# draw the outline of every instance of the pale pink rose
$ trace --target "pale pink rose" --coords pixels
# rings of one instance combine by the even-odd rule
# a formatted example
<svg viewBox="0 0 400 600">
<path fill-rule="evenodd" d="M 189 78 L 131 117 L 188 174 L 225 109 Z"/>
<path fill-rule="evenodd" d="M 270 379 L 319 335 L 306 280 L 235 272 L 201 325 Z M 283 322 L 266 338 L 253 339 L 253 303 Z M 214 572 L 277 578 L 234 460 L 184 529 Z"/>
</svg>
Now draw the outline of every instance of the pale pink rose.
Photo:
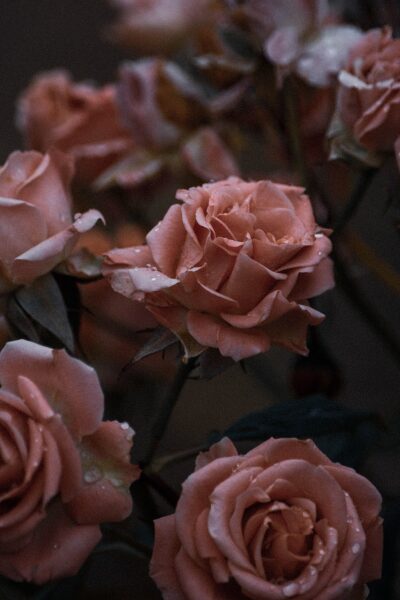
<svg viewBox="0 0 400 600">
<path fill-rule="evenodd" d="M 117 7 L 120 12 L 117 21 L 111 30 L 111 35 L 118 41 L 134 49 L 141 54 L 155 54 L 172 51 L 183 42 L 188 40 L 192 33 L 210 19 L 210 10 L 215 2 L 211 0 L 110 0 L 110 3 Z"/>
<path fill-rule="evenodd" d="M 262 45 L 266 56 L 277 66 L 280 81 L 288 73 L 293 72 L 313 86 L 326 87 L 334 83 L 337 74 L 344 65 L 350 50 L 361 37 L 361 30 L 353 26 L 337 24 L 337 16 L 331 11 L 327 0 L 285 0 L 265 2 L 265 0 L 248 0 L 240 9 L 256 37 Z"/>
<path fill-rule="evenodd" d="M 115 101 L 115 87 L 110 84 L 99 89 L 88 83 L 74 83 L 67 71 L 55 70 L 37 75 L 20 97 L 18 104 L 17 123 L 30 148 L 44 152 L 53 147 L 57 148 L 73 156 L 76 163 L 76 178 L 85 181 L 90 181 L 116 160 L 133 148 L 133 139 L 120 123 Z"/>
<path fill-rule="evenodd" d="M 9 291 L 20 285 L 29 284 L 39 277 L 49 272 L 72 254 L 76 243 L 82 233 L 92 228 L 102 216 L 97 210 L 90 210 L 81 215 L 75 215 L 75 221 L 72 217 L 69 185 L 73 171 L 71 159 L 57 150 L 45 155 L 31 150 L 30 152 L 13 152 L 0 170 L 0 294 Z"/>
<path fill-rule="evenodd" d="M 332 264 L 327 256 L 332 248 L 326 233 L 315 222 L 310 201 L 302 188 L 265 181 L 249 182 L 233 177 L 223 181 L 178 191 L 177 197 L 183 203 L 172 205 L 161 222 L 147 234 L 147 245 L 111 251 L 105 255 L 104 272 L 109 278 L 113 289 L 132 299 L 142 301 L 159 322 L 172 330 L 185 345 L 186 355 L 197 355 L 208 347 L 218 348 L 221 354 L 239 360 L 268 350 L 271 344 L 278 344 L 303 354 L 307 353 L 306 342 L 307 326 L 320 323 L 324 316 L 309 306 L 307 299 L 323 292 L 333 286 Z"/>
<path fill-rule="evenodd" d="M 338 95 L 337 109 L 339 118 L 350 131 L 358 143 L 372 151 L 393 151 L 393 145 L 400 133 L 400 40 L 392 38 L 391 28 L 386 27 L 381 30 L 377 29 L 369 31 L 353 49 L 350 54 L 346 67 L 340 74 L 339 78 L 340 84 Z"/>
<path fill-rule="evenodd" d="M 12 579 L 32 581 L 39 584 L 51 579 L 73 575 L 77 571 L 101 537 L 99 524 L 105 521 L 119 521 L 128 516 L 131 510 L 130 484 L 138 475 L 138 469 L 129 463 L 133 432 L 126 423 L 101 422 L 104 406 L 103 395 L 94 370 L 61 350 L 53 350 L 25 340 L 7 343 L 0 355 L 0 443 L 2 462 L 0 469 L 1 492 L 0 497 L 0 573 Z"/>
<path fill-rule="evenodd" d="M 150 572 L 166 600 L 202 600 L 209 597 L 215 600 L 282 600 L 293 597 L 299 600 L 350 600 L 363 598 L 363 584 L 380 576 L 382 553 L 382 524 L 379 515 L 381 497 L 373 485 L 353 470 L 331 461 L 310 441 L 272 438 L 243 456 L 239 455 L 230 440 L 224 439 L 198 459 L 195 472 L 185 481 L 175 514 L 155 520 L 156 536 Z"/>
</svg>

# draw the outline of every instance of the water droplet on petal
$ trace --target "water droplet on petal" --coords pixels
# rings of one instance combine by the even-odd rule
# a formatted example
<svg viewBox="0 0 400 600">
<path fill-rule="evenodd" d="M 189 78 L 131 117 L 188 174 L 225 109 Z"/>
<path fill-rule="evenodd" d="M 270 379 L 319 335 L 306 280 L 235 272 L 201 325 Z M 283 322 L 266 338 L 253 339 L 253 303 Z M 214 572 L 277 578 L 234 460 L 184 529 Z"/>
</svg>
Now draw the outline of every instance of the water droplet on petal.
<svg viewBox="0 0 400 600">
<path fill-rule="evenodd" d="M 98 467 L 94 466 L 87 470 L 84 474 L 84 481 L 87 483 L 94 483 L 101 479 L 102 475 L 103 475 L 101 471 Z"/>
<path fill-rule="evenodd" d="M 292 597 L 298 594 L 299 590 L 299 587 L 297 583 L 292 583 L 285 585 L 282 589 L 282 591 L 285 597 Z"/>
<path fill-rule="evenodd" d="M 354 545 L 353 543 L 351 550 L 353 554 L 358 554 L 360 552 L 361 548 L 360 544 L 359 543 L 355 543 Z"/>
<path fill-rule="evenodd" d="M 124 484 L 123 483 L 120 479 L 116 478 L 111 478 L 110 480 L 111 484 L 115 487 L 120 487 Z"/>
</svg>

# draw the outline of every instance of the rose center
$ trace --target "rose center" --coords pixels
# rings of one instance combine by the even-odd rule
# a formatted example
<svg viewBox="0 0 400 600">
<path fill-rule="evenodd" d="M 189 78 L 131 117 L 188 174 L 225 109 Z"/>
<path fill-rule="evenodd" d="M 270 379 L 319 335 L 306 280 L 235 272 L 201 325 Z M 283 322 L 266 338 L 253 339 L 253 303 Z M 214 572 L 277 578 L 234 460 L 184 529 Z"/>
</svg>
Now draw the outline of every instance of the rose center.
<svg viewBox="0 0 400 600">
<path fill-rule="evenodd" d="M 263 508 L 263 525 L 264 533 L 259 550 L 260 555 L 256 560 L 257 564 L 261 563 L 267 580 L 280 584 L 285 581 L 297 578 L 309 562 L 312 555 L 314 532 L 314 524 L 309 512 L 300 506 L 287 505 L 281 502 L 273 502 Z"/>
</svg>

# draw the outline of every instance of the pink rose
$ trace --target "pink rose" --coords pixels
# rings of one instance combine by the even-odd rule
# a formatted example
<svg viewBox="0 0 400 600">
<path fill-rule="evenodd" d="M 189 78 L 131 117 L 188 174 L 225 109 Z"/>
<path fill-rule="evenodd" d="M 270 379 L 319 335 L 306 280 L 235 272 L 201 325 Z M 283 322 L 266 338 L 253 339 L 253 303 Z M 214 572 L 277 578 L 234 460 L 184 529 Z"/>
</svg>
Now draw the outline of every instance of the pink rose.
<svg viewBox="0 0 400 600">
<path fill-rule="evenodd" d="M 88 83 L 74 83 L 67 72 L 55 70 L 37 75 L 19 99 L 17 119 L 19 127 L 26 138 L 28 147 L 44 152 L 53 147 L 57 148 L 73 156 L 76 162 L 78 180 L 91 181 L 117 159 L 133 148 L 133 139 L 120 123 L 115 101 L 115 88 L 111 84 L 99 89 Z"/>
<path fill-rule="evenodd" d="M 39 277 L 49 272 L 72 254 L 81 233 L 91 229 L 102 216 L 97 210 L 90 210 L 72 219 L 69 186 L 73 171 L 71 161 L 68 157 L 56 151 L 43 155 L 34 151 L 12 153 L 5 164 L 0 170 L 0 234 L 2 241 L 0 253 L 0 294 L 11 290 L 20 285 L 29 284 Z"/>
<path fill-rule="evenodd" d="M 178 191 L 177 197 L 183 203 L 172 205 L 161 222 L 147 234 L 147 245 L 112 251 L 105 255 L 104 272 L 109 278 L 113 289 L 132 299 L 142 301 L 159 322 L 172 330 L 184 343 L 187 355 L 197 355 L 208 347 L 218 348 L 221 354 L 239 360 L 268 350 L 271 344 L 278 344 L 300 353 L 307 353 L 306 342 L 307 326 L 318 324 L 324 316 L 309 306 L 306 299 L 321 293 L 333 286 L 332 263 L 327 257 L 332 247 L 326 233 L 315 222 L 310 201 L 301 188 L 266 181 L 248 182 L 233 177 L 223 181 Z"/>
<path fill-rule="evenodd" d="M 181 68 L 172 62 L 156 58 L 146 58 L 137 61 L 127 62 L 120 67 L 120 79 L 117 92 L 117 99 L 125 126 L 130 130 L 141 147 L 156 150 L 160 149 L 165 150 L 177 144 L 186 133 L 201 125 L 206 120 L 207 112 L 206 102 L 201 89 Z"/>
<path fill-rule="evenodd" d="M 350 131 L 358 143 L 372 151 L 392 151 L 394 143 L 400 132 L 400 40 L 392 39 L 391 29 L 387 27 L 380 30 L 376 29 L 366 33 L 351 52 L 345 70 L 341 72 L 339 78 L 340 84 L 337 103 L 338 115 L 343 123 Z"/>
<path fill-rule="evenodd" d="M 50 579 L 74 575 L 101 537 L 99 523 L 106 521 L 120 521 L 130 514 L 131 508 L 130 484 L 138 475 L 137 468 L 129 464 L 129 455 L 133 433 L 127 424 L 115 422 L 101 422 L 104 406 L 102 391 L 94 370 L 61 350 L 53 350 L 25 340 L 7 343 L 0 355 L 0 450 L 2 459 L 0 469 L 1 492 L 0 499 L 0 574 L 15 580 L 26 580 L 41 584 Z"/>
<path fill-rule="evenodd" d="M 175 514 L 156 520 L 156 537 L 151 566 L 151 574 L 166 600 L 202 600 L 207 597 L 216 600 L 280 600 L 293 597 L 299 600 L 338 600 L 361 599 L 363 584 L 380 576 L 382 553 L 382 527 L 379 515 L 381 496 L 371 483 L 351 469 L 330 461 L 310 440 L 271 439 L 241 457 L 229 439 L 224 438 L 208 452 L 198 457 L 195 472 L 185 481 Z"/>
<path fill-rule="evenodd" d="M 319 87 L 328 87 L 334 83 L 337 74 L 344 65 L 350 50 L 362 35 L 360 30 L 354 26 L 337 24 L 337 16 L 331 11 L 327 0 L 281 0 L 277 2 L 267 2 L 263 0 L 248 0 L 239 9 L 253 32 L 262 44 L 266 57 L 277 66 L 279 79 L 291 72 L 295 73 L 311 85 Z"/>
<path fill-rule="evenodd" d="M 174 50 L 210 18 L 211 0 L 110 0 L 120 11 L 118 19 L 110 32 L 116 40 L 134 49 L 141 54 L 157 54 L 161 52 L 169 52 Z"/>
</svg>

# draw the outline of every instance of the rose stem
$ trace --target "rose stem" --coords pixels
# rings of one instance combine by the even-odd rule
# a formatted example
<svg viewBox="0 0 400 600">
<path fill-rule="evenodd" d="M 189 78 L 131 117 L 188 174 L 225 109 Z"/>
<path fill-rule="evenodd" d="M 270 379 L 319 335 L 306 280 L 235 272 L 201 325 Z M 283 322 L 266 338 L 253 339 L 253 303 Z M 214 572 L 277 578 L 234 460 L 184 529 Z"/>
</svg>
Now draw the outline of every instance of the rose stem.
<svg viewBox="0 0 400 600">
<path fill-rule="evenodd" d="M 344 209 L 337 219 L 333 226 L 333 231 L 331 239 L 336 239 L 346 226 L 348 222 L 355 213 L 361 203 L 370 184 L 376 172 L 375 168 L 370 168 L 365 170 L 359 175 L 350 197 L 350 198 Z"/>
<path fill-rule="evenodd" d="M 172 412 L 187 379 L 195 365 L 196 359 L 191 357 L 187 362 L 181 362 L 181 363 L 174 379 L 165 399 L 159 411 L 152 428 L 150 445 L 142 464 L 146 466 L 150 464 L 158 448 L 160 442 L 167 428 Z"/>
</svg>

